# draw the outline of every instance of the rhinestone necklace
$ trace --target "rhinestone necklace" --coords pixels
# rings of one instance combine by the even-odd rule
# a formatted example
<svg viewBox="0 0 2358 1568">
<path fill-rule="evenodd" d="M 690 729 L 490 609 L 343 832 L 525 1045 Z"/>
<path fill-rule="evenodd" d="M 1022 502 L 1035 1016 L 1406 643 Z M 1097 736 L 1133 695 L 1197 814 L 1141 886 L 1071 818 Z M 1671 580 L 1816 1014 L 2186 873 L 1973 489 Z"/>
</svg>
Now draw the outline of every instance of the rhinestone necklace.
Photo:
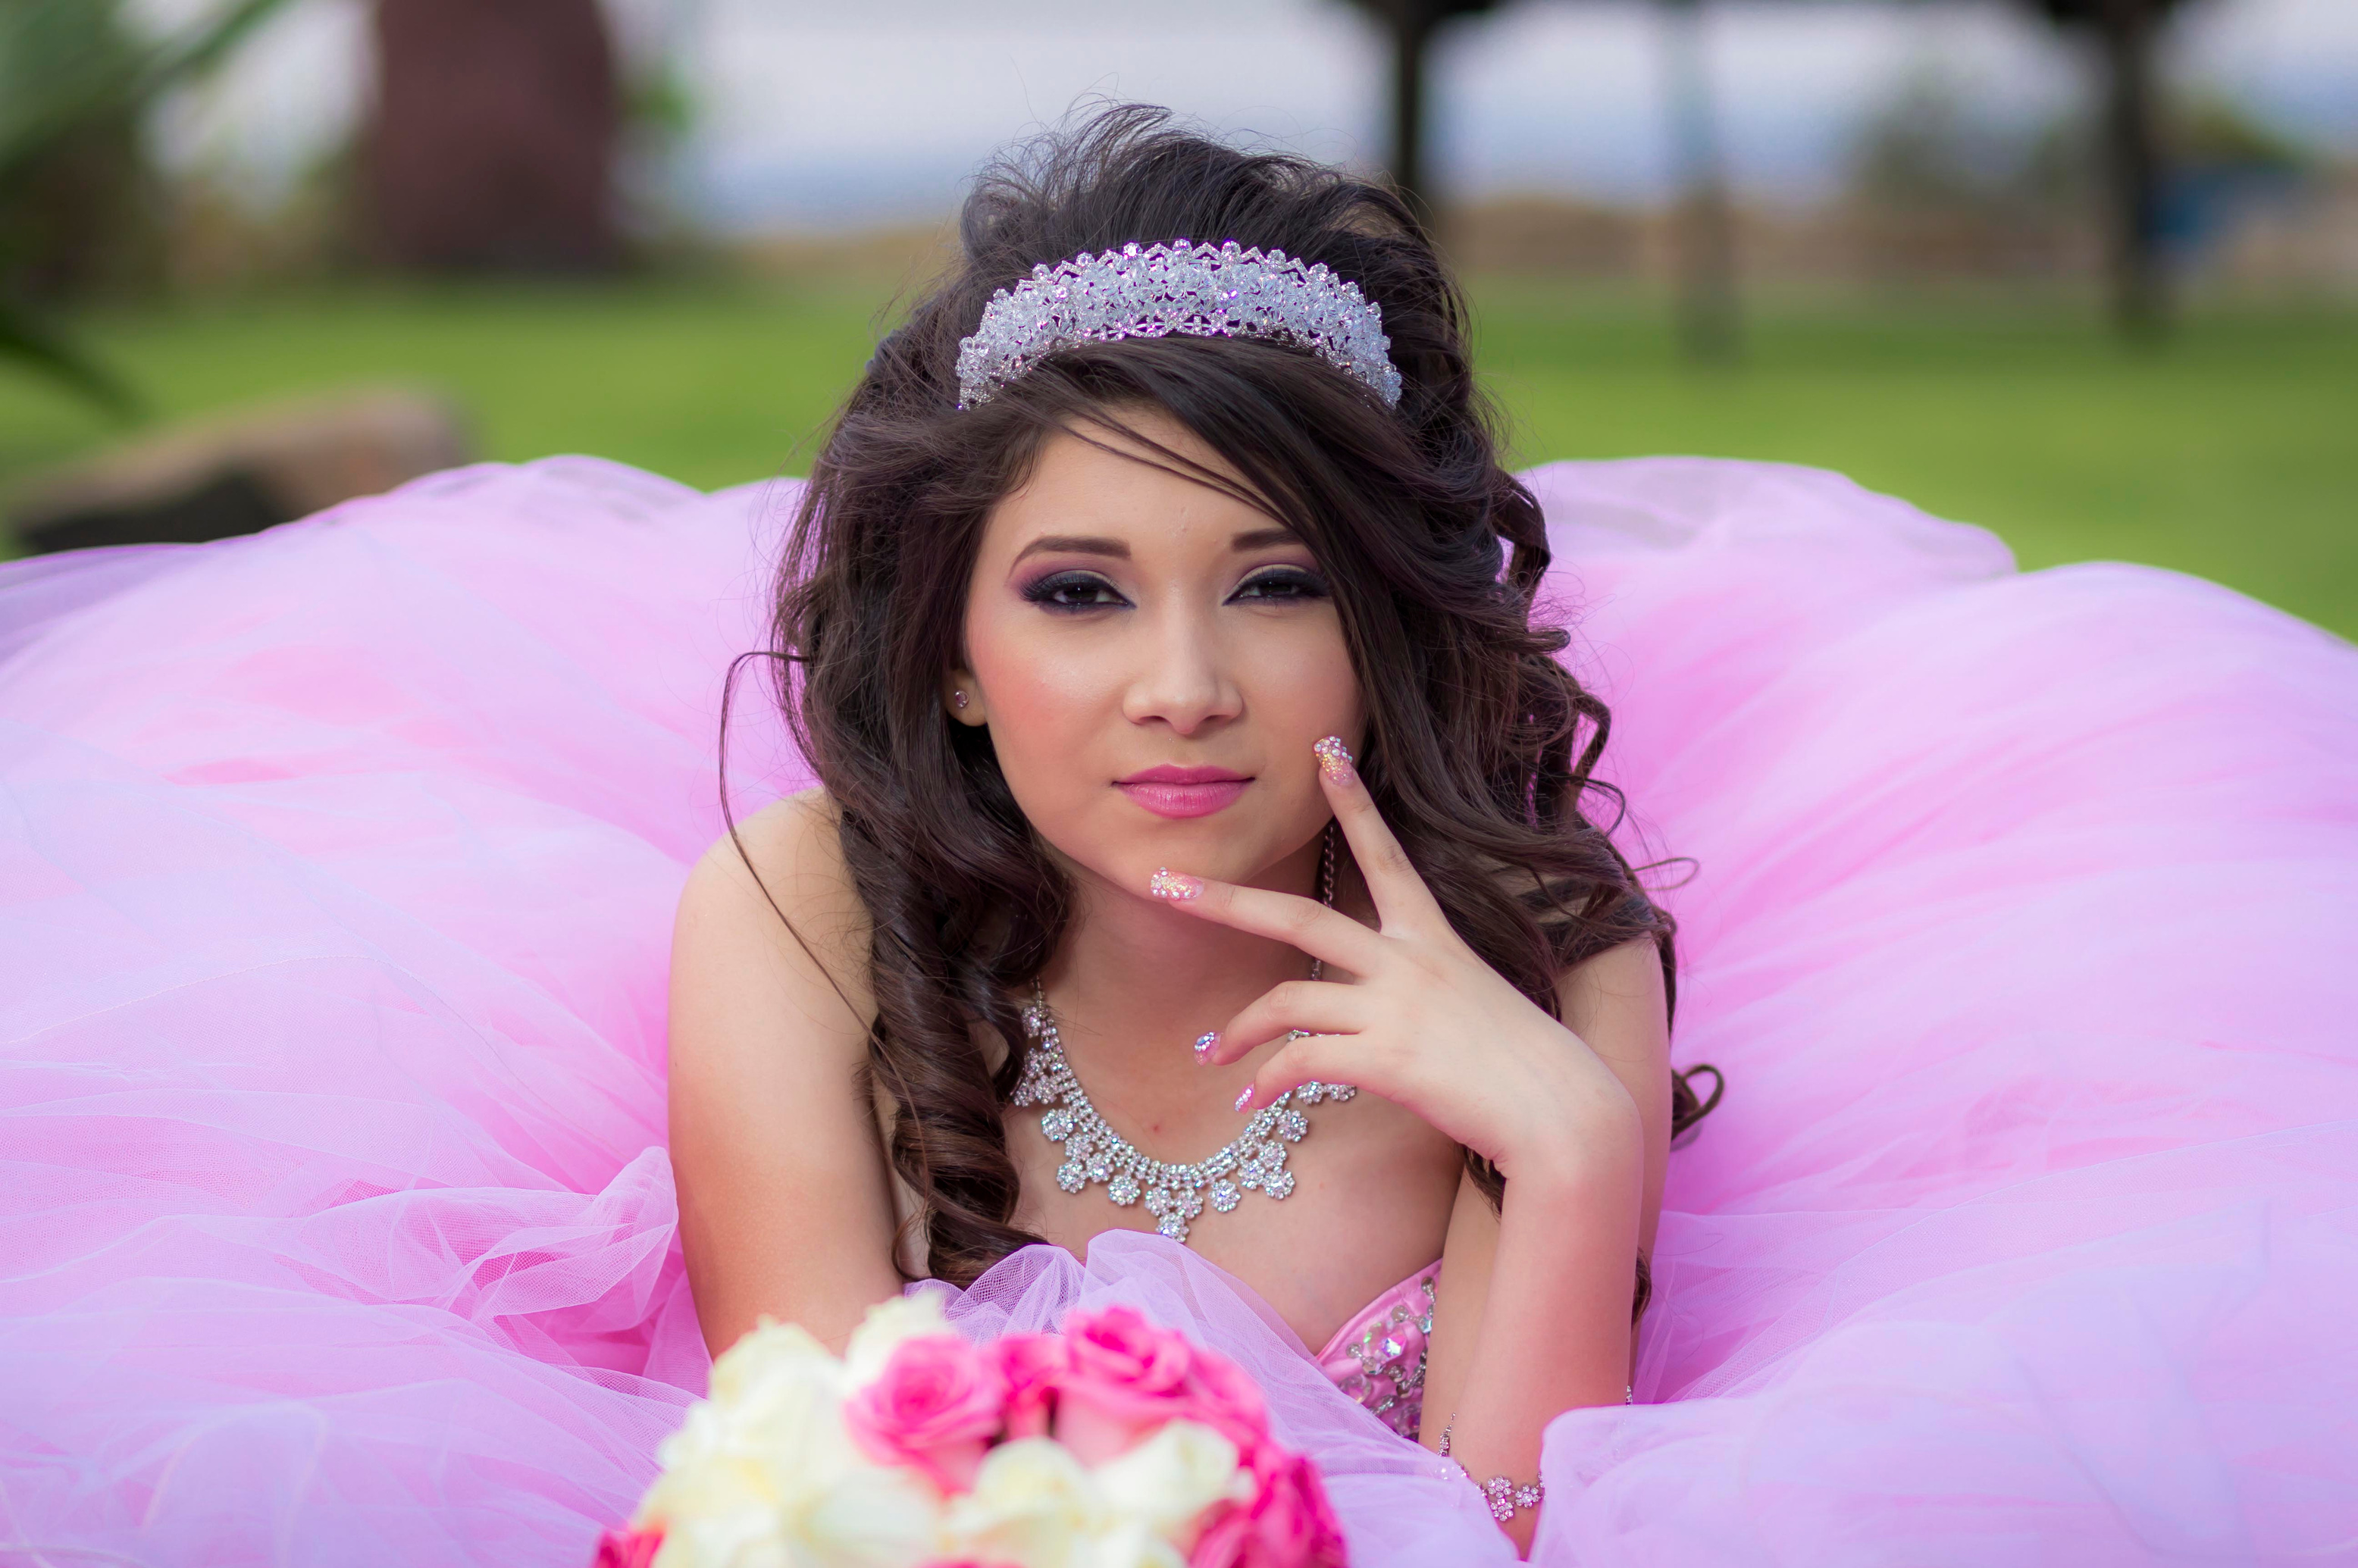
<svg viewBox="0 0 2358 1568">
<path fill-rule="evenodd" d="M 1141 1200 L 1161 1235 L 1184 1244 L 1206 1202 L 1219 1214 L 1237 1208 L 1243 1192 L 1258 1190 L 1275 1202 L 1293 1192 L 1295 1177 L 1285 1166 L 1290 1144 L 1300 1141 L 1310 1129 L 1302 1107 L 1350 1100 L 1357 1092 L 1355 1085 L 1309 1081 L 1276 1097 L 1270 1104 L 1253 1112 L 1243 1133 L 1203 1161 L 1175 1164 L 1152 1159 L 1117 1133 L 1095 1108 L 1070 1066 L 1043 988 L 1035 978 L 1032 998 L 1022 1012 L 1031 1043 L 1012 1104 L 1050 1106 L 1040 1119 L 1041 1131 L 1065 1153 L 1055 1177 L 1061 1190 L 1076 1195 L 1094 1183 L 1106 1184 L 1109 1200 L 1121 1208 Z M 1331 827 L 1321 866 L 1323 903 L 1333 905 L 1334 849 Z M 1320 978 L 1324 964 L 1314 959 L 1310 979 Z"/>
</svg>

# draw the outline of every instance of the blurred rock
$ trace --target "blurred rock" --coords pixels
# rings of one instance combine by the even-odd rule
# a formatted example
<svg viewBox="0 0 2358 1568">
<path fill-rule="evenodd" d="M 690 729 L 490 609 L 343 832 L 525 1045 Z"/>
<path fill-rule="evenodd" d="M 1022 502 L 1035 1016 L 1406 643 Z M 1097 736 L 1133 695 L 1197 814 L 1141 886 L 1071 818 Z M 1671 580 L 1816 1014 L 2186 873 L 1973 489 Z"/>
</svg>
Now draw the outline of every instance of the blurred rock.
<svg viewBox="0 0 2358 1568">
<path fill-rule="evenodd" d="M 470 443 L 456 410 L 438 398 L 414 391 L 384 387 L 180 423 L 145 438 L 29 477 L 13 487 L 5 505 L 9 526 L 27 551 L 37 553 L 120 544 L 201 541 L 249 533 L 471 460 Z"/>
<path fill-rule="evenodd" d="M 388 262 L 418 269 L 570 272 L 608 268 L 618 257 L 611 181 L 621 116 L 615 58 L 598 0 L 377 0 L 377 100 L 365 146 L 375 243 Z"/>
</svg>

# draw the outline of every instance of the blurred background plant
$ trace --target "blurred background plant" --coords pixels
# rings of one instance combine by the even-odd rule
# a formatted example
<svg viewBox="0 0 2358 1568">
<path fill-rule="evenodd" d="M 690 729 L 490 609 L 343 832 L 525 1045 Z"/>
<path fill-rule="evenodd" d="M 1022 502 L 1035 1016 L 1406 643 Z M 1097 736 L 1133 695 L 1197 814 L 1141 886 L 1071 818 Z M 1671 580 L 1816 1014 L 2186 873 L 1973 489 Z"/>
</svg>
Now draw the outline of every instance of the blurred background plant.
<svg viewBox="0 0 2358 1568">
<path fill-rule="evenodd" d="M 286 0 L 239 0 L 225 12 L 161 38 L 143 38 L 125 22 L 124 7 L 109 0 L 5 0 L 0 5 L 0 353 L 123 414 L 133 412 L 137 401 L 127 384 L 74 341 L 59 308 L 108 291 L 125 292 L 156 283 L 162 265 L 158 185 L 146 150 L 142 121 L 166 93 L 221 60 Z"/>
<path fill-rule="evenodd" d="M 2330 0 L 1204 0 L 1183 15 L 1100 0 L 883 0 L 858 10 L 799 0 L 0 0 L 0 503 L 20 549 L 222 535 L 273 523 L 455 460 L 589 450 L 708 486 L 795 470 L 892 310 L 944 255 L 957 185 L 986 153 L 1094 92 L 1165 102 L 1222 131 L 1398 174 L 1470 280 L 1486 371 L 1510 416 L 1521 460 L 1679 451 L 1820 463 L 2005 535 L 2027 565 L 2111 555 L 2202 571 L 2345 632 L 2358 632 L 2358 7 Z"/>
</svg>

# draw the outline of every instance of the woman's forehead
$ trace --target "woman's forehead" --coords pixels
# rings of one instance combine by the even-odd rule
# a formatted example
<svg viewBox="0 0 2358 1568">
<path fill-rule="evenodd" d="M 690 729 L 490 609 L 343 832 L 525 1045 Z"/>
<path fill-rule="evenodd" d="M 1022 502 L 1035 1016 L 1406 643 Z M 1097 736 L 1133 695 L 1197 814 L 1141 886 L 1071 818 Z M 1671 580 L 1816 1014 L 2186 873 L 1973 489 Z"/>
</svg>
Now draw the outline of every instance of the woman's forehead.
<svg viewBox="0 0 2358 1568">
<path fill-rule="evenodd" d="M 1228 461 L 1185 426 L 1160 411 L 1122 416 L 1128 430 L 1094 423 L 1083 429 L 1057 431 L 1047 439 L 1025 482 L 993 508 L 989 548 L 1020 557 L 1053 549 L 1125 557 L 1179 542 L 1230 549 L 1258 549 L 1296 541 L 1295 532 L 1248 499 L 1249 486 Z"/>
</svg>

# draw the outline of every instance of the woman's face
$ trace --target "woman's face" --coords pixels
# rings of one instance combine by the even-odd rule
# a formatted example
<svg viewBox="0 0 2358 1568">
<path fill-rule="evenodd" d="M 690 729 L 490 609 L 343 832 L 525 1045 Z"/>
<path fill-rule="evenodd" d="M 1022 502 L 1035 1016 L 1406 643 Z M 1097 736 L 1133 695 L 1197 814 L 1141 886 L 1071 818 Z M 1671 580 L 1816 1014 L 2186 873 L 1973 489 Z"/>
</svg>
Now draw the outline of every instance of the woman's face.
<svg viewBox="0 0 2358 1568">
<path fill-rule="evenodd" d="M 1005 780 L 1034 828 L 1075 869 L 1142 897 L 1158 867 L 1250 882 L 1308 843 L 1330 816 L 1318 785 L 1313 743 L 1330 733 L 1360 749 L 1363 703 L 1327 581 L 1305 544 L 1267 514 L 1163 469 L 1062 433 L 1048 438 L 1028 482 L 996 505 L 985 529 L 966 603 L 966 667 L 951 671 L 943 698 L 954 719 L 988 726 Z M 1157 411 L 1125 416 L 1144 435 L 1213 471 L 1235 477 L 1228 463 L 1177 421 Z M 1119 433 L 1090 426 L 1091 436 L 1120 449 L 1141 450 Z"/>
</svg>

